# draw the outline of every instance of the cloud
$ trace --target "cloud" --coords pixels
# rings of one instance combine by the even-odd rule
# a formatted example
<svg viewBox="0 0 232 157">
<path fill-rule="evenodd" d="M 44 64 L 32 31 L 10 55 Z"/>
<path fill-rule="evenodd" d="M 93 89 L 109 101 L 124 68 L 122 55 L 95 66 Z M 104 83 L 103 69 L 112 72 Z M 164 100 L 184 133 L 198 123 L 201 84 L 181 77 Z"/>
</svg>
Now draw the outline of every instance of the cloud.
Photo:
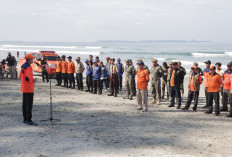
<svg viewBox="0 0 232 157">
<path fill-rule="evenodd" d="M 226 0 L 141 0 L 53 0 L 9 0 L 7 1 L 0 1 L 0 18 L 1 22 L 0 29 L 5 31 L 0 31 L 0 40 L 10 40 L 55 41 L 87 41 L 104 40 L 108 39 L 113 40 L 141 40 L 164 39 L 182 39 L 215 40 L 222 41 L 231 40 L 231 32 L 229 27 L 232 23 L 230 16 L 232 12 L 232 1 Z"/>
</svg>

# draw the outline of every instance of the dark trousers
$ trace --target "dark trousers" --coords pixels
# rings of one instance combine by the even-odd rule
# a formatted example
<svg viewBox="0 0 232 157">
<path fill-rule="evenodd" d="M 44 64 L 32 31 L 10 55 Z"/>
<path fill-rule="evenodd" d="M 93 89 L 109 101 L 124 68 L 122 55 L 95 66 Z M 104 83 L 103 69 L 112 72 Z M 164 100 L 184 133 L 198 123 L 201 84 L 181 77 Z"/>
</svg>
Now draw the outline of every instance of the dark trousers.
<svg viewBox="0 0 232 157">
<path fill-rule="evenodd" d="M 97 90 L 98 88 L 99 94 L 103 94 L 102 93 L 101 83 L 100 80 L 96 80 L 92 81 L 94 82 L 94 93 L 97 93 Z"/>
<path fill-rule="evenodd" d="M 133 88 L 133 95 L 136 96 L 136 83 L 135 78 L 134 76 L 132 84 Z"/>
<path fill-rule="evenodd" d="M 220 87 L 220 92 L 222 98 L 223 95 L 223 87 Z"/>
<path fill-rule="evenodd" d="M 212 112 L 213 110 L 213 99 L 215 103 L 215 113 L 220 113 L 220 107 L 219 109 L 220 103 L 219 98 L 220 100 L 219 92 L 208 92 L 208 103 L 209 105 L 208 112 Z"/>
<path fill-rule="evenodd" d="M 170 86 L 171 101 L 171 105 L 174 105 L 175 104 L 174 100 L 175 102 L 175 95 L 177 98 L 177 105 L 180 106 L 181 106 L 181 98 L 180 87 L 174 87 Z"/>
<path fill-rule="evenodd" d="M 107 88 L 107 79 L 103 79 L 102 81 L 101 79 L 101 87 L 103 90 L 103 84 L 105 87 L 105 91 Z"/>
<path fill-rule="evenodd" d="M 119 88 L 117 88 L 121 90 L 122 88 L 122 76 L 118 76 L 118 84 Z"/>
<path fill-rule="evenodd" d="M 229 114 L 232 115 L 232 93 L 230 93 L 230 110 Z"/>
<path fill-rule="evenodd" d="M 69 73 L 67 74 L 68 76 L 69 87 L 71 88 L 71 87 L 75 88 L 75 84 L 74 73 Z"/>
<path fill-rule="evenodd" d="M 27 122 L 31 122 L 32 115 L 33 99 L 34 93 L 23 93 L 23 97 L 22 108 L 23 116 L 23 120 Z"/>
<path fill-rule="evenodd" d="M 93 79 L 92 74 L 90 74 L 86 76 L 86 82 L 88 90 L 89 91 L 91 91 L 92 93 L 93 89 Z"/>
<path fill-rule="evenodd" d="M 111 77 L 110 85 L 111 89 L 111 94 L 118 93 L 118 75 L 117 74 L 113 74 Z"/>
<path fill-rule="evenodd" d="M 61 72 L 56 72 L 56 77 L 57 83 L 60 87 L 61 86 L 62 80 L 62 76 Z"/>
<path fill-rule="evenodd" d="M 107 88 L 111 87 L 110 86 L 110 77 L 111 76 L 107 75 Z"/>
<path fill-rule="evenodd" d="M 66 87 L 68 86 L 68 82 L 67 73 L 62 73 L 62 77 L 64 84 L 65 88 Z"/>
<path fill-rule="evenodd" d="M 48 74 L 46 70 L 43 70 L 42 73 L 42 79 L 44 83 L 45 81 L 45 76 L 48 83 L 49 81 Z"/>
<path fill-rule="evenodd" d="M 230 97 L 230 89 L 223 89 L 222 102 L 222 109 L 227 110 L 228 110 L 228 101 Z"/>
<path fill-rule="evenodd" d="M 198 103 L 199 91 L 190 91 L 189 90 L 188 95 L 187 101 L 185 107 L 187 110 L 190 106 L 193 99 L 194 101 L 194 105 L 193 109 L 196 110 L 197 108 Z"/>
<path fill-rule="evenodd" d="M 76 77 L 78 89 L 81 90 L 79 89 L 83 90 L 83 78 L 82 73 L 76 73 Z"/>
<path fill-rule="evenodd" d="M 205 91 L 206 103 L 207 108 L 209 106 L 208 101 L 208 93 L 206 88 L 205 86 Z"/>
</svg>

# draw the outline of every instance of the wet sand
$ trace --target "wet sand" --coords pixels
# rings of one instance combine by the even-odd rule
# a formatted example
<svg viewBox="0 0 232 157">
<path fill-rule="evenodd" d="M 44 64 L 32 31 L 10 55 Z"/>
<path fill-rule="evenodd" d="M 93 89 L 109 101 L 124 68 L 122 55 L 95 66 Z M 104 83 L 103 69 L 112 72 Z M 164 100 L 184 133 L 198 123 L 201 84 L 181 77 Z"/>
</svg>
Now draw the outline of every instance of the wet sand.
<svg viewBox="0 0 232 157">
<path fill-rule="evenodd" d="M 68 156 L 73 157 L 94 156 L 101 157 L 148 156 L 152 157 L 157 156 L 210 156 L 231 156 L 232 136 L 232 119 L 226 118 L 227 113 L 223 112 L 218 118 L 213 114 L 208 116 L 202 112 L 206 111 L 202 108 L 205 104 L 204 92 L 202 87 L 199 102 L 199 107 L 198 112 L 186 112 L 172 108 L 168 108 L 169 103 L 163 100 L 161 105 L 153 105 L 149 104 L 149 112 L 143 113 L 137 110 L 137 100 L 126 100 L 122 99 L 123 93 L 119 94 L 117 98 L 113 97 L 108 97 L 104 92 L 101 96 L 75 90 L 54 86 L 56 80 L 52 80 L 53 104 L 54 108 L 53 117 L 61 119 L 61 121 L 52 123 L 48 122 L 40 122 L 40 120 L 49 118 L 49 105 L 50 101 L 49 92 L 49 83 L 42 83 L 40 76 L 35 89 L 33 113 L 33 120 L 40 126 L 27 126 L 22 123 L 22 95 L 20 92 L 20 80 L 0 80 L 0 156 L 6 156 L 39 157 L 45 156 L 60 157 Z M 186 102 L 188 78 L 185 78 L 185 89 L 186 93 L 182 105 Z M 152 100 L 149 94 L 149 103 Z"/>
</svg>

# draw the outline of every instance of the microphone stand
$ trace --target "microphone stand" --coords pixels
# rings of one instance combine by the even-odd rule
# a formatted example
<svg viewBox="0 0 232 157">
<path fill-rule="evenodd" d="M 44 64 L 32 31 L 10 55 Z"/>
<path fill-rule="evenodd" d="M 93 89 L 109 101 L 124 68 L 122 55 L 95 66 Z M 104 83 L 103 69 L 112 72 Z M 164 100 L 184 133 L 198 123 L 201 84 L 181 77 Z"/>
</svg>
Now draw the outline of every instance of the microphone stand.
<svg viewBox="0 0 232 157">
<path fill-rule="evenodd" d="M 41 122 L 48 121 L 52 122 L 55 121 L 62 121 L 59 119 L 55 119 L 53 118 L 53 114 L 52 110 L 53 112 L 52 101 L 52 93 L 51 80 L 51 74 L 49 74 L 50 86 L 50 118 L 43 120 L 41 120 Z"/>
</svg>

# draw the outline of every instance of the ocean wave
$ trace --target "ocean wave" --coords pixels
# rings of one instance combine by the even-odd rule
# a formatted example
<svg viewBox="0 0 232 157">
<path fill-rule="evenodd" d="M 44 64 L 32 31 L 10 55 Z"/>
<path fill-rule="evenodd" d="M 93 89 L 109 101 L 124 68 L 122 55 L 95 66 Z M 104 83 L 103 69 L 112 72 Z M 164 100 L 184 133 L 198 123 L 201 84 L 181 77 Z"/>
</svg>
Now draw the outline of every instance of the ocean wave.
<svg viewBox="0 0 232 157">
<path fill-rule="evenodd" d="M 224 57 L 225 56 L 232 55 L 232 54 L 222 53 L 223 54 L 218 54 L 214 53 L 216 54 L 212 53 L 199 53 L 195 52 L 197 53 L 192 53 L 192 56 L 197 57 Z"/>
<path fill-rule="evenodd" d="M 98 51 L 93 52 L 85 51 L 56 51 L 56 53 L 61 54 L 74 54 L 87 55 L 99 55 L 102 53 Z"/>
<path fill-rule="evenodd" d="M 7 48 L 0 48 L 0 51 L 20 51 L 33 52 L 38 52 L 41 50 L 35 49 L 21 49 Z"/>
<path fill-rule="evenodd" d="M 46 48 L 61 49 L 74 49 L 77 47 L 75 46 L 30 46 L 26 45 L 28 46 L 24 45 L 1 45 L 2 47 L 6 47 L 21 48 Z"/>
<path fill-rule="evenodd" d="M 85 46 L 86 49 L 101 49 L 103 47 L 99 46 Z"/>
<path fill-rule="evenodd" d="M 226 50 L 225 54 L 230 55 L 232 55 L 232 52 L 227 52 Z"/>
</svg>

